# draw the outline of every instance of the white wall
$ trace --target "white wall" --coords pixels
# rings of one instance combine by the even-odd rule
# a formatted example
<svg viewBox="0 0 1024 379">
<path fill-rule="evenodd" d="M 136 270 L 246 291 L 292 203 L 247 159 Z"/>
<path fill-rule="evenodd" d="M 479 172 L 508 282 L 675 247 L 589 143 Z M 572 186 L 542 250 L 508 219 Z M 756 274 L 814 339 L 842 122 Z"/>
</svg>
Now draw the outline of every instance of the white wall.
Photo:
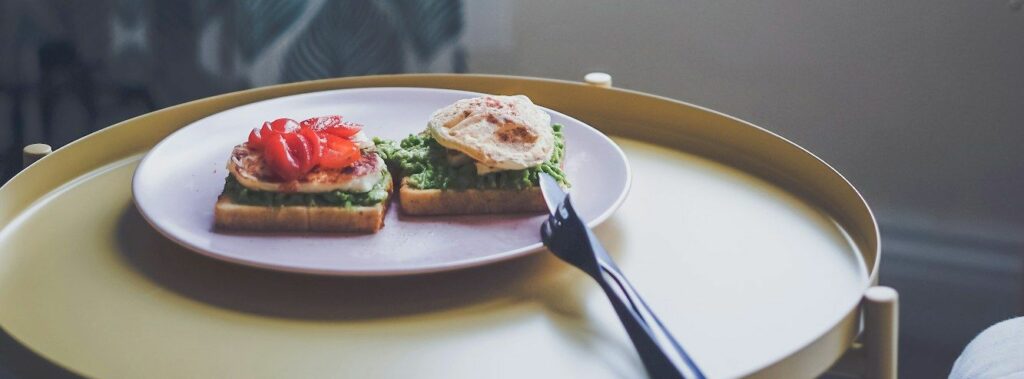
<svg viewBox="0 0 1024 379">
<path fill-rule="evenodd" d="M 587 72 L 601 70 L 613 74 L 616 86 L 660 94 L 723 111 L 776 132 L 811 150 L 841 171 L 861 190 L 884 224 L 976 235 L 1019 243 L 1024 220 L 1024 12 L 1004 0 L 826 1 L 775 0 L 767 1 L 633 1 L 587 0 L 534 1 L 468 0 L 466 41 L 471 72 L 514 74 L 578 80 Z"/>
</svg>

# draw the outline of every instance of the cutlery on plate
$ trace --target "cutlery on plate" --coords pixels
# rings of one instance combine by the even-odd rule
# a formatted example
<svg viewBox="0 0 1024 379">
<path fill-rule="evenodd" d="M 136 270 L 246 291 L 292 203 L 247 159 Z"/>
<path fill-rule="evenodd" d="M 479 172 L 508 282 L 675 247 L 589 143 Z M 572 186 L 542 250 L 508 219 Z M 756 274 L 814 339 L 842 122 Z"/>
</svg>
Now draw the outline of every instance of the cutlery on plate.
<svg viewBox="0 0 1024 379">
<path fill-rule="evenodd" d="M 562 260 L 578 268 L 596 280 L 604 291 L 629 335 L 649 375 L 653 378 L 704 378 L 704 375 L 625 277 L 599 242 L 573 208 L 571 198 L 549 174 L 540 173 L 540 185 L 551 214 L 541 227 L 541 234 L 544 245 Z"/>
</svg>

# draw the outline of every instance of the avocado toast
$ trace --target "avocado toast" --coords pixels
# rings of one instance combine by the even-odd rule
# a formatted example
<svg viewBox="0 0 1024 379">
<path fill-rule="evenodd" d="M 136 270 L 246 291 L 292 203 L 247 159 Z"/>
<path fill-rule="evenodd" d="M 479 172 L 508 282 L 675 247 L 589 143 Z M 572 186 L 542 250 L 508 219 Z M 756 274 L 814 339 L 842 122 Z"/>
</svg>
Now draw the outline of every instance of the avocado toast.
<svg viewBox="0 0 1024 379">
<path fill-rule="evenodd" d="M 478 98 L 462 100 L 435 112 L 423 133 L 411 135 L 397 143 L 379 140 L 375 141 L 382 156 L 400 175 L 399 201 L 402 212 L 412 215 L 474 214 L 542 212 L 547 209 L 538 185 L 540 171 L 549 173 L 565 187 L 569 185 L 563 171 L 565 144 L 561 125 L 550 123 L 550 116 L 524 96 L 485 96 Z"/>
</svg>

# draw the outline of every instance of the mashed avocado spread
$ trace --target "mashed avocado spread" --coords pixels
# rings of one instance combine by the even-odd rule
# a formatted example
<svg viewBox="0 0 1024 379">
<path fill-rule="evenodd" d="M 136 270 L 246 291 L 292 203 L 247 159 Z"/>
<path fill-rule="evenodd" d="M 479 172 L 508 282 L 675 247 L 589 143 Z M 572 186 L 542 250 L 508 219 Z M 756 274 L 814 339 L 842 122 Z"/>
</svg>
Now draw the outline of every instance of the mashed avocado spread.
<svg viewBox="0 0 1024 379">
<path fill-rule="evenodd" d="M 242 186 L 231 174 L 227 176 L 222 194 L 231 198 L 234 203 L 246 205 L 275 206 L 330 206 L 337 207 L 372 206 L 384 200 L 388 195 L 386 189 L 391 177 L 387 170 L 382 170 L 381 178 L 370 191 L 361 193 L 353 193 L 341 191 L 333 191 L 317 193 L 286 193 L 254 190 Z"/>
<path fill-rule="evenodd" d="M 399 167 L 400 174 L 408 177 L 410 186 L 419 189 L 512 189 L 519 190 L 539 184 L 539 172 L 546 172 L 567 187 L 569 183 L 560 167 L 564 154 L 564 141 L 561 124 L 553 124 L 555 139 L 555 148 L 550 159 L 538 166 L 520 170 L 500 171 L 477 176 L 476 166 L 471 163 L 458 166 L 449 165 L 446 149 L 427 134 L 411 135 L 398 143 L 374 138 L 379 152 L 389 165 Z"/>
</svg>

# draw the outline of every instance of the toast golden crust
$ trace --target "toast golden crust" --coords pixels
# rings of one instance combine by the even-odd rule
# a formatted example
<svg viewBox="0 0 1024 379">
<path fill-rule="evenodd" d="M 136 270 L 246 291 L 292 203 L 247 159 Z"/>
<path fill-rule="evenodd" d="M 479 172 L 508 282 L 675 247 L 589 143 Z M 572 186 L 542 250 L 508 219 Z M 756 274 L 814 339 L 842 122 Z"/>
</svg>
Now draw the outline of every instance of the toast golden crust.
<svg viewBox="0 0 1024 379">
<path fill-rule="evenodd" d="M 532 187 L 521 190 L 493 189 L 482 190 L 476 189 L 459 190 L 417 189 L 410 187 L 407 183 L 408 178 L 403 178 L 399 191 L 399 200 L 402 212 L 411 215 L 489 214 L 516 213 L 542 213 L 548 210 L 541 191 L 539 187 Z"/>
<path fill-rule="evenodd" d="M 377 233 L 384 225 L 384 220 L 393 187 L 389 182 L 388 190 L 389 196 L 380 203 L 373 206 L 336 207 L 328 206 L 317 207 L 299 206 L 285 206 L 273 207 L 235 204 L 228 196 L 219 196 L 215 206 L 215 229 L 223 231 L 261 231 L 284 232 L 346 232 Z"/>
</svg>

